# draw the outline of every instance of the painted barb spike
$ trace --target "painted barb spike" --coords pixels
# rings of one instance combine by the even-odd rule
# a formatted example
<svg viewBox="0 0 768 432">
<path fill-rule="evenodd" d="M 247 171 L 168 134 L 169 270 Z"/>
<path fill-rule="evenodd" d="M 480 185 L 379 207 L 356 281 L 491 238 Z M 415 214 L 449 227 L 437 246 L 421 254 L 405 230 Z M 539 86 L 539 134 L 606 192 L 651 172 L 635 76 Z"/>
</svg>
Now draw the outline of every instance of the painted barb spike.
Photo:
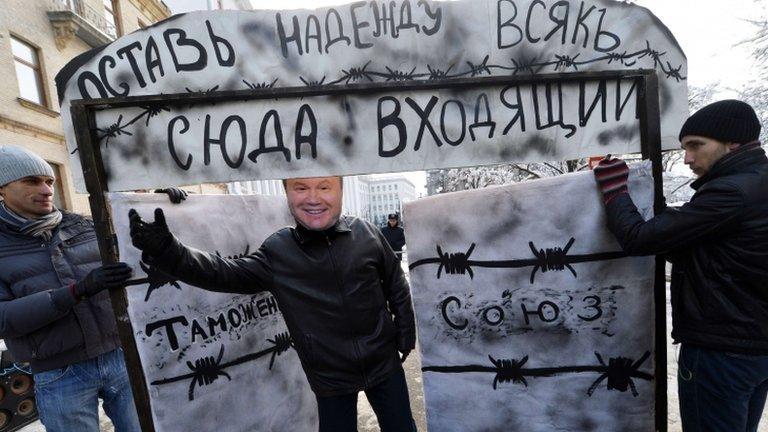
<svg viewBox="0 0 768 432">
<path fill-rule="evenodd" d="M 153 291 L 166 285 L 170 285 L 180 290 L 181 288 L 178 282 L 178 280 L 164 272 L 161 271 L 140 261 L 140 266 L 147 275 L 147 277 L 143 278 L 130 280 L 125 283 L 125 286 L 134 286 L 138 285 L 149 284 L 144 301 L 148 301 L 150 296 Z"/>
<path fill-rule="evenodd" d="M 571 238 L 563 249 L 558 247 L 543 249 L 537 249 L 533 242 L 529 242 L 529 246 L 534 256 L 532 259 L 500 260 L 494 260 L 482 261 L 469 259 L 475 248 L 475 243 L 471 244 L 467 252 L 450 253 L 444 252 L 441 247 L 437 245 L 437 257 L 418 260 L 409 265 L 410 270 L 420 266 L 430 264 L 439 264 L 436 277 L 440 278 L 444 270 L 446 274 L 468 274 L 472 280 L 475 275 L 471 267 L 497 268 L 514 268 L 533 267 L 529 282 L 534 283 L 537 271 L 544 273 L 548 271 L 561 271 L 568 269 L 576 279 L 577 274 L 571 264 L 623 258 L 628 255 L 623 252 L 607 252 L 579 255 L 568 255 L 568 251 L 575 242 L 575 238 Z"/>
<path fill-rule="evenodd" d="M 208 356 L 195 360 L 194 365 L 191 361 L 187 361 L 187 367 L 193 372 L 175 377 L 157 380 L 151 382 L 152 385 L 162 385 L 185 380 L 192 379 L 189 386 L 188 395 L 188 401 L 194 401 L 194 391 L 196 387 L 203 387 L 213 383 L 222 376 L 231 381 L 231 377 L 224 371 L 228 368 L 248 362 L 256 360 L 267 355 L 271 354 L 269 369 L 271 371 L 276 357 L 293 347 L 292 339 L 288 333 L 284 332 L 276 335 L 273 339 L 266 339 L 272 346 L 263 350 L 243 356 L 225 363 L 221 363 L 224 352 L 224 347 L 222 344 L 217 359 L 212 356 Z"/>
<path fill-rule="evenodd" d="M 653 374 L 638 370 L 650 356 L 650 351 L 646 351 L 637 361 L 624 357 L 616 357 L 610 358 L 607 366 L 599 353 L 595 352 L 599 365 L 528 368 L 522 367 L 528 362 L 528 355 L 519 360 L 511 359 L 494 359 L 490 354 L 488 357 L 492 365 L 426 366 L 421 369 L 425 372 L 448 373 L 495 373 L 492 386 L 495 391 L 499 383 L 511 382 L 528 386 L 527 377 L 537 378 L 576 373 L 596 373 L 600 374 L 587 391 L 587 395 L 591 397 L 601 382 L 607 378 L 607 390 L 617 390 L 625 393 L 629 388 L 634 398 L 639 395 L 633 379 L 640 379 L 651 382 L 654 378 Z"/>
</svg>

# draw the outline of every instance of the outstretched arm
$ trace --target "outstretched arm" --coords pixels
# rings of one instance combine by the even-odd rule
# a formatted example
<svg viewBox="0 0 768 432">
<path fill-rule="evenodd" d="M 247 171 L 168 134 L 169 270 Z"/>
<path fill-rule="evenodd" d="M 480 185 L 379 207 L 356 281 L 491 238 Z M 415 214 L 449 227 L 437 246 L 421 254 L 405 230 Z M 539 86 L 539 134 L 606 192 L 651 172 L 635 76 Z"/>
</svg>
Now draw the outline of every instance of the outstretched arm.
<svg viewBox="0 0 768 432">
<path fill-rule="evenodd" d="M 129 213 L 132 243 L 136 247 L 141 250 L 143 261 L 184 282 L 210 291 L 234 293 L 253 293 L 270 289 L 272 285 L 272 271 L 268 257 L 262 248 L 242 258 L 226 258 L 185 246 L 170 233 L 166 223 L 163 210 L 155 209 L 155 221 L 151 223 L 144 222 L 133 208 Z"/>
</svg>

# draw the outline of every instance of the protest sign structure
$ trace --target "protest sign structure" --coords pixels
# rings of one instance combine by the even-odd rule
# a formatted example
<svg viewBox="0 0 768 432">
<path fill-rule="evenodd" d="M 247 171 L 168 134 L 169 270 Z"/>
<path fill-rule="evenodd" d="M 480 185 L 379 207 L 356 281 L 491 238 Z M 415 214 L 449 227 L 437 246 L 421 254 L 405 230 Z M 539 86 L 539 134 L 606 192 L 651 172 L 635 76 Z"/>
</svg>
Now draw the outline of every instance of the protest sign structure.
<svg viewBox="0 0 768 432">
<path fill-rule="evenodd" d="M 405 205 L 412 292 L 418 323 L 428 428 L 437 431 L 563 430 L 648 431 L 654 428 L 654 380 L 667 378 L 654 370 L 653 286 L 654 257 L 627 257 L 606 226 L 602 198 L 589 171 L 513 185 L 434 196 Z M 647 219 L 653 214 L 653 182 L 648 165 L 632 168 L 628 188 L 641 214 Z"/>
<path fill-rule="evenodd" d="M 256 249 L 269 234 L 293 222 L 282 198 L 261 196 L 190 196 L 181 204 L 172 204 L 162 195 L 112 193 L 110 198 L 116 232 L 120 240 L 120 258 L 136 269 L 138 279 L 127 289 L 128 311 L 140 357 L 142 369 L 149 391 L 155 430 L 163 431 L 217 430 L 224 426 L 229 431 L 254 431 L 315 430 L 317 425 L 316 403 L 300 365 L 275 299 L 271 294 L 237 295 L 214 293 L 186 285 L 142 261 L 141 252 L 130 245 L 128 210 L 135 209 L 141 214 L 152 214 L 155 208 L 163 208 L 168 223 L 175 236 L 187 245 L 231 257 L 243 256 Z"/>
<path fill-rule="evenodd" d="M 639 90 L 635 81 L 616 75 L 599 77 L 587 82 L 498 82 L 461 89 L 452 81 L 425 88 L 400 86 L 408 80 L 438 81 L 559 73 L 653 69 L 659 78 L 662 142 L 665 148 L 677 148 L 677 130 L 687 114 L 686 58 L 668 30 L 647 9 L 613 1 L 540 1 L 498 0 L 439 2 L 403 0 L 399 2 L 360 2 L 319 10 L 194 13 L 179 15 L 78 57 L 57 76 L 65 125 L 71 122 L 69 110 L 74 100 L 165 95 L 162 99 L 98 111 L 96 125 L 111 191 L 175 184 L 277 178 L 296 175 L 353 174 L 498 163 L 504 161 L 566 160 L 585 155 L 636 152 L 640 145 L 635 97 Z M 215 105 L 201 101 L 172 105 L 172 95 L 198 92 L 220 95 Z M 266 89 L 278 99 L 240 101 L 232 91 Z M 76 167 L 79 163 L 74 129 L 67 128 L 67 141 Z M 349 84 L 381 90 L 376 93 L 353 92 Z M 311 92 L 341 86 L 350 90 L 342 93 Z M 294 86 L 310 92 L 286 92 Z M 79 190 L 85 190 L 82 179 L 75 180 Z"/>
<path fill-rule="evenodd" d="M 76 58 L 57 75 L 57 83 L 73 164 L 82 166 L 84 175 L 74 180 L 79 189 L 88 191 L 105 262 L 118 259 L 110 211 L 103 194 L 108 191 L 210 182 L 368 173 L 585 157 L 597 154 L 640 152 L 653 161 L 655 204 L 661 205 L 661 149 L 678 147 L 676 131 L 687 115 L 686 58 L 665 26 L 646 9 L 625 3 L 604 0 L 584 1 L 498 0 L 439 2 L 405 0 L 386 3 L 371 1 L 315 10 L 193 13 L 176 16 Z M 131 374 L 141 374 L 125 297 L 116 293 L 112 299 Z M 142 378 L 134 388 L 144 430 L 152 430 L 147 389 Z M 655 307 L 656 320 L 664 317 L 663 267 L 656 266 Z M 666 389 L 656 381 L 656 428 L 665 428 Z M 665 364 L 665 352 L 655 350 L 656 371 Z M 664 322 L 656 325 L 656 344 L 663 343 Z"/>
</svg>

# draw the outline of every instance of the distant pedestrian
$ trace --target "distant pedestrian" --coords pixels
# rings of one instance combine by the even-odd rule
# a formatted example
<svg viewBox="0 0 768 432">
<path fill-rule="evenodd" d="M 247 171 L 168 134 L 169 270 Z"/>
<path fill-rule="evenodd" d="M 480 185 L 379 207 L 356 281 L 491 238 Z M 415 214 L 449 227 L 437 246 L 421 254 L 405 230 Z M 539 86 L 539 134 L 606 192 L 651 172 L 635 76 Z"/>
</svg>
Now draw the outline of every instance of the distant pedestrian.
<svg viewBox="0 0 768 432">
<path fill-rule="evenodd" d="M 396 213 L 392 213 L 388 215 L 388 222 L 381 230 L 388 243 L 395 253 L 399 261 L 402 261 L 402 251 L 405 244 L 405 237 L 403 228 L 399 226 L 399 215 Z"/>
</svg>

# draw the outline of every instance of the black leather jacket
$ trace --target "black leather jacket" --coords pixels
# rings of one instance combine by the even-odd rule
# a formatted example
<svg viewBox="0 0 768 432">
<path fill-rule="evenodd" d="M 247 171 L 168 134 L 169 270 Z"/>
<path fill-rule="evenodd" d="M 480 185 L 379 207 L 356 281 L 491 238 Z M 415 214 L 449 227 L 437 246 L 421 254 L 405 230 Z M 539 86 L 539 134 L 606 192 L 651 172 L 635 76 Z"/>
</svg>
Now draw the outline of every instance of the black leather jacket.
<svg viewBox="0 0 768 432">
<path fill-rule="evenodd" d="M 394 251 L 398 252 L 402 251 L 405 241 L 404 231 L 402 227 L 398 226 L 393 227 L 388 224 L 381 228 L 381 231 L 388 243 Z"/>
<path fill-rule="evenodd" d="M 633 255 L 664 254 L 673 265 L 671 288 L 673 319 L 672 337 L 676 340 L 718 350 L 752 354 L 768 354 L 768 160 L 759 145 L 749 145 L 728 154 L 715 163 L 709 171 L 691 185 L 697 191 L 689 203 L 675 209 L 670 208 L 645 223 L 626 193 L 607 204 L 609 227 L 625 250 Z"/>
<path fill-rule="evenodd" d="M 412 350 L 415 345 L 415 323 L 409 287 L 399 263 L 377 228 L 361 219 L 343 216 L 334 227 L 320 233 L 302 228 L 283 228 L 269 237 L 256 252 L 242 258 L 230 259 L 186 247 L 175 239 L 162 256 L 152 259 L 152 265 L 178 277 L 185 282 L 212 291 L 236 293 L 252 293 L 267 290 L 273 294 L 283 315 L 311 387 L 317 395 L 326 396 L 358 392 L 382 382 L 399 364 L 398 351 Z"/>
</svg>

